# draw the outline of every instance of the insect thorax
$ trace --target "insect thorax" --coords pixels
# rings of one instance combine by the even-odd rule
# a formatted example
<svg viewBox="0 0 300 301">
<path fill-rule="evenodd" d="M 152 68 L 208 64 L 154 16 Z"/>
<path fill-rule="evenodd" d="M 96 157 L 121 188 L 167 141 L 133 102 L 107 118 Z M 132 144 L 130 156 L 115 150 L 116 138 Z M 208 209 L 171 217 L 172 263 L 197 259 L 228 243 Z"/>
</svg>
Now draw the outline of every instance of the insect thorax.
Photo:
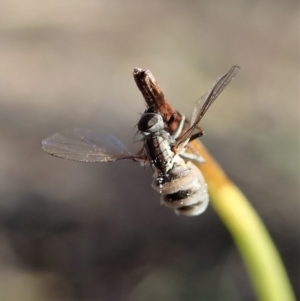
<svg viewBox="0 0 300 301">
<path fill-rule="evenodd" d="M 167 174 L 173 167 L 174 162 L 173 159 L 175 155 L 171 148 L 175 141 L 170 135 L 169 133 L 164 130 L 160 130 L 145 137 L 145 143 L 147 151 L 148 158 L 153 168 L 158 170 L 161 174 Z"/>
</svg>

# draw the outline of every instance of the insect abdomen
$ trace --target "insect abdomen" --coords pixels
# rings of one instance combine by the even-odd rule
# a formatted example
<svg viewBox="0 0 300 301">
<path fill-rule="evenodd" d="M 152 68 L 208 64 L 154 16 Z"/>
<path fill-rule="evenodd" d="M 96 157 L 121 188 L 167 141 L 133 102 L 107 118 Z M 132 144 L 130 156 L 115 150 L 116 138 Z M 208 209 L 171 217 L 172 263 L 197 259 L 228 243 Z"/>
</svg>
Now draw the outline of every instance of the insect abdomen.
<svg viewBox="0 0 300 301">
<path fill-rule="evenodd" d="M 162 194 L 161 200 L 164 205 L 175 210 L 176 214 L 188 216 L 195 216 L 204 212 L 208 206 L 209 200 L 207 189 L 207 185 L 200 170 L 191 162 L 187 162 L 186 165 L 182 159 L 182 162 L 175 164 L 171 171 L 166 176 L 162 178 L 156 175 L 152 184 L 153 188 Z"/>
</svg>

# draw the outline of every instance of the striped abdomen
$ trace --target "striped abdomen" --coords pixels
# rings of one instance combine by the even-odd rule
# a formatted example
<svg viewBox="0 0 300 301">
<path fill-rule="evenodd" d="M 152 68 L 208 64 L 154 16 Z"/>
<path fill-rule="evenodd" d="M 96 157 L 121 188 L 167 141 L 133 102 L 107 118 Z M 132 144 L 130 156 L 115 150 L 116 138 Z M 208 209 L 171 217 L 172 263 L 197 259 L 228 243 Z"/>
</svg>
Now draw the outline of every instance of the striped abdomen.
<svg viewBox="0 0 300 301">
<path fill-rule="evenodd" d="M 200 170 L 192 163 L 190 162 L 185 163 L 181 158 L 176 157 L 176 161 L 174 164 L 172 169 L 166 174 L 162 174 L 158 172 L 154 173 L 153 188 L 162 194 L 161 200 L 164 205 L 175 210 L 175 213 L 180 215 L 193 216 L 199 215 L 205 211 L 209 202 L 209 198 L 207 190 L 207 185 Z"/>
</svg>

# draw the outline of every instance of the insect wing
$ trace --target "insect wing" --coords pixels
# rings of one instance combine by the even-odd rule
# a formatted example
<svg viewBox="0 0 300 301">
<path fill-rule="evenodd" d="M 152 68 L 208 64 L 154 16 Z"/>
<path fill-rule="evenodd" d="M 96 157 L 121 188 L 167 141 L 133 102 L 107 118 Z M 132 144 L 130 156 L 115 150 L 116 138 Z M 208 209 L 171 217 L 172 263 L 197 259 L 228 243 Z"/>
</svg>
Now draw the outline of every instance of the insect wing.
<svg viewBox="0 0 300 301">
<path fill-rule="evenodd" d="M 88 162 L 112 162 L 123 159 L 139 160 L 139 157 L 133 155 L 128 152 L 123 144 L 116 138 L 108 134 L 102 135 L 97 134 L 89 130 L 80 129 L 76 129 L 54 134 L 42 141 L 42 146 L 45 152 L 46 152 L 53 156 L 69 160 Z"/>
<path fill-rule="evenodd" d="M 211 105 L 226 87 L 235 76 L 240 69 L 241 68 L 237 66 L 233 66 L 229 71 L 218 79 L 213 85 L 210 91 L 209 91 L 205 94 L 199 98 L 194 107 L 193 112 L 191 117 L 191 121 L 190 121 L 192 125 L 195 123 L 199 123 L 201 119 L 204 115 Z"/>
<path fill-rule="evenodd" d="M 178 146 L 183 143 L 186 144 L 193 133 L 197 125 L 205 114 L 209 108 L 221 93 L 234 77 L 241 68 L 237 66 L 233 66 L 227 73 L 222 76 L 215 82 L 210 91 L 205 94 L 199 98 L 194 107 L 193 110 L 190 122 L 191 126 L 178 140 L 176 144 Z"/>
</svg>

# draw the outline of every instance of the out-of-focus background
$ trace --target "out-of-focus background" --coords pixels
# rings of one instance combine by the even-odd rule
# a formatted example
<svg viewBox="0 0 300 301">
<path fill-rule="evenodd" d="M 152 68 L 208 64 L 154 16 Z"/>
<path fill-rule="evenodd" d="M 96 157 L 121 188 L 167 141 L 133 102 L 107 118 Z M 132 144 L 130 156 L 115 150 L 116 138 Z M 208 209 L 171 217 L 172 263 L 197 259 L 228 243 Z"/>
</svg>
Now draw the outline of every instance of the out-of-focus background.
<svg viewBox="0 0 300 301">
<path fill-rule="evenodd" d="M 299 160 L 299 68 L 298 41 L 299 1 L 236 1 L 114 1 L 102 0 L 74 1 L 1 0 L 0 5 L 0 188 L 0 300 L 89 300 L 226 300 L 256 300 L 249 277 L 229 233 L 211 207 L 201 216 L 194 218 L 177 217 L 173 212 L 159 204 L 159 195 L 151 187 L 152 176 L 149 168 L 144 169 L 132 162 L 120 162 L 112 164 L 85 164 L 53 158 L 42 151 L 40 142 L 50 134 L 75 127 L 89 128 L 101 133 L 112 133 L 127 145 L 131 151 L 137 151 L 141 145 L 133 142 L 136 124 L 146 105 L 132 78 L 133 67 L 150 69 L 174 107 L 187 115 L 191 112 L 194 102 L 211 87 L 215 80 L 235 64 L 243 68 L 200 122 L 206 133 L 202 141 L 251 201 L 269 230 L 279 250 L 295 290 L 299 297 Z"/>
</svg>

